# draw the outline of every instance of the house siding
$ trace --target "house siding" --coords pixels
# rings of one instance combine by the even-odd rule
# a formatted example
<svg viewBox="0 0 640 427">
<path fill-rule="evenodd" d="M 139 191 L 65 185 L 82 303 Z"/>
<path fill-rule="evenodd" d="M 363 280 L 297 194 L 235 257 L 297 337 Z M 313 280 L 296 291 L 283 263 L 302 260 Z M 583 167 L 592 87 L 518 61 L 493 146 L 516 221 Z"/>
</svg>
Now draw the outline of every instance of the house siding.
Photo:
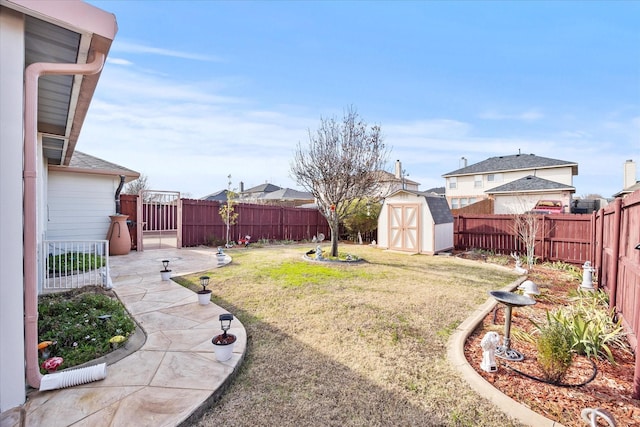
<svg viewBox="0 0 640 427">
<path fill-rule="evenodd" d="M 51 171 L 49 175 L 48 190 L 48 225 L 46 235 L 47 239 L 68 240 L 68 239 L 79 240 L 84 239 L 88 240 L 105 239 L 107 234 L 110 223 L 109 215 L 115 214 L 115 195 L 119 182 L 119 177 Z"/>
<path fill-rule="evenodd" d="M 0 269 L 2 273 L 2 281 L 0 285 L 0 379 L 0 411 L 4 411 L 23 404 L 25 399 L 24 327 L 23 274 L 23 231 L 22 196 L 23 134 L 24 40 L 24 25 L 22 15 L 0 5 L 0 56 L 2 63 L 0 86 L 0 147 L 0 215 L 2 219 L 0 223 Z"/>
<path fill-rule="evenodd" d="M 507 172 L 502 172 L 503 180 L 500 182 L 491 182 L 487 181 L 487 174 L 481 174 L 483 178 L 483 182 L 482 187 L 475 187 L 475 175 L 465 175 L 457 177 L 457 187 L 453 190 L 447 185 L 446 191 L 448 201 L 452 198 L 470 197 L 474 197 L 479 200 L 480 199 L 487 198 L 486 191 L 504 184 L 532 175 L 548 180 L 571 186 L 572 184 L 572 171 L 571 167 L 559 167 L 547 169 L 531 169 Z"/>
<path fill-rule="evenodd" d="M 556 192 L 514 195 L 496 195 L 494 202 L 494 214 L 513 214 L 526 212 L 534 208 L 535 204 L 540 200 L 561 200 L 564 207 L 564 213 L 570 213 L 571 192 L 565 191 L 554 191 Z"/>
</svg>

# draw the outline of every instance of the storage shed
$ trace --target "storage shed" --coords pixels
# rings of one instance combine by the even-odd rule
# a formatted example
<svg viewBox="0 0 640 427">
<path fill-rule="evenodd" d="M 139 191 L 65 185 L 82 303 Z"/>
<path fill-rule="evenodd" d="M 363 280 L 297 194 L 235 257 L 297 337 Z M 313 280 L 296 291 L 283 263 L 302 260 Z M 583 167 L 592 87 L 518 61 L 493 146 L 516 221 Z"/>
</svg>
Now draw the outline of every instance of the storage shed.
<svg viewBox="0 0 640 427">
<path fill-rule="evenodd" d="M 384 199 L 383 205 L 378 220 L 378 239 L 377 244 L 379 248 L 403 251 L 414 253 L 431 254 L 452 250 L 454 246 L 453 239 L 453 216 L 445 198 L 429 193 L 407 190 L 399 190 Z"/>
</svg>

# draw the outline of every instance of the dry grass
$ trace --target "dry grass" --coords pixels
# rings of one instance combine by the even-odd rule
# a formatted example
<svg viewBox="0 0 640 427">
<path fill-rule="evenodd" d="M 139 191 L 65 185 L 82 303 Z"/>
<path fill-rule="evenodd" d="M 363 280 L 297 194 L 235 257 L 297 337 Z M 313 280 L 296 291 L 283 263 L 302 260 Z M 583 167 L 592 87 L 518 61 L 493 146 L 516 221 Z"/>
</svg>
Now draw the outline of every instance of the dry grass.
<svg viewBox="0 0 640 427">
<path fill-rule="evenodd" d="M 480 304 L 487 299 L 487 291 L 503 287 L 516 278 L 508 269 L 451 257 L 414 256 L 387 252 L 365 246 L 342 246 L 340 250 L 349 251 L 367 260 L 358 264 L 345 265 L 308 263 L 301 258 L 307 246 L 290 246 L 230 250 L 233 264 L 210 272 L 214 302 L 236 315 L 245 325 L 248 336 L 247 355 L 238 375 L 221 400 L 203 416 L 198 425 L 255 426 L 390 426 L 474 426 L 515 425 L 489 403 L 474 393 L 457 375 L 446 360 L 446 343 L 453 330 Z M 197 284 L 198 273 L 189 279 Z"/>
</svg>

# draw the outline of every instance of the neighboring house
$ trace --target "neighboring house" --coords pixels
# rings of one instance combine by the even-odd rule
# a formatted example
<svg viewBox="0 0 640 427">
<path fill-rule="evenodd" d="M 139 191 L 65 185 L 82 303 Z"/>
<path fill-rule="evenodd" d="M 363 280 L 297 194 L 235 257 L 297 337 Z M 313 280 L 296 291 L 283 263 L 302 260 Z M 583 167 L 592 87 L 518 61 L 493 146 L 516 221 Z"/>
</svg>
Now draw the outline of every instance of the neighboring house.
<svg viewBox="0 0 640 427">
<path fill-rule="evenodd" d="M 38 250 L 48 231 L 48 207 L 52 201 L 48 193 L 49 185 L 57 186 L 58 179 L 65 180 L 56 166 L 67 167 L 71 165 L 79 135 L 108 52 L 117 31 L 115 16 L 81 1 L 56 2 L 27 0 L 0 0 L 0 201 L 0 237 L 0 269 L 3 273 L 0 294 L 0 412 L 25 404 L 27 384 L 38 389 L 40 382 L 37 348 L 37 326 Z"/>
<path fill-rule="evenodd" d="M 575 191 L 572 177 L 578 174 L 578 163 L 553 159 L 529 154 L 517 154 L 513 155 L 493 157 L 472 165 L 463 167 L 443 175 L 446 180 L 445 191 L 447 200 L 452 209 L 458 209 L 488 198 L 494 199 L 494 213 L 520 213 L 530 210 L 538 200 L 544 199 L 561 200 L 568 214 L 572 196 Z"/>
<path fill-rule="evenodd" d="M 282 188 L 282 189 L 270 192 L 267 193 L 258 198 L 259 203 L 282 206 L 298 206 L 307 205 L 315 202 L 314 196 L 310 193 L 288 188 Z"/>
<path fill-rule="evenodd" d="M 424 191 L 427 193 L 432 193 L 441 197 L 445 197 L 446 195 L 446 191 L 444 186 L 440 187 L 435 187 Z"/>
<path fill-rule="evenodd" d="M 281 187 L 268 183 L 263 184 L 244 190 L 244 183 L 241 183 L 239 195 L 239 202 L 246 203 L 259 203 L 259 199 L 268 193 L 282 189 Z"/>
<path fill-rule="evenodd" d="M 120 176 L 124 176 L 124 184 L 138 178 L 140 174 L 134 171 L 81 152 L 75 151 L 68 166 L 60 165 L 49 165 L 47 188 L 48 197 L 47 212 L 47 224 L 44 238 L 51 240 L 93 240 L 106 239 L 108 230 L 111 222 L 109 216 L 115 214 L 115 196 L 121 181 Z"/>
<path fill-rule="evenodd" d="M 522 213 L 533 210 L 539 200 L 559 201 L 562 208 L 562 213 L 570 213 L 570 206 L 572 195 L 575 191 L 574 187 L 534 176 L 530 175 L 525 177 L 494 188 L 485 192 L 494 199 L 494 214 L 505 214 Z"/>
<path fill-rule="evenodd" d="M 640 181 L 637 180 L 636 169 L 636 164 L 633 160 L 629 159 L 625 163 L 623 167 L 623 189 L 612 196 L 616 198 L 622 197 L 623 198 L 632 193 L 636 191 L 640 190 Z"/>
<path fill-rule="evenodd" d="M 393 174 L 386 171 L 377 171 L 378 179 L 380 186 L 379 193 L 375 196 L 382 198 L 394 193 L 397 191 L 402 189 L 414 191 L 419 191 L 420 184 L 407 178 L 406 171 L 403 170 L 400 160 L 396 160 L 395 165 L 395 171 Z"/>
<path fill-rule="evenodd" d="M 445 199 L 434 194 L 407 190 L 399 190 L 385 198 L 378 219 L 377 246 L 384 249 L 404 251 L 413 253 L 434 254 L 451 250 L 454 246 L 453 239 L 453 230 L 454 218 Z"/>
<path fill-rule="evenodd" d="M 214 201 L 226 202 L 227 200 L 227 191 L 229 191 L 225 189 L 210 194 L 205 196 L 201 198 L 201 200 Z"/>
</svg>

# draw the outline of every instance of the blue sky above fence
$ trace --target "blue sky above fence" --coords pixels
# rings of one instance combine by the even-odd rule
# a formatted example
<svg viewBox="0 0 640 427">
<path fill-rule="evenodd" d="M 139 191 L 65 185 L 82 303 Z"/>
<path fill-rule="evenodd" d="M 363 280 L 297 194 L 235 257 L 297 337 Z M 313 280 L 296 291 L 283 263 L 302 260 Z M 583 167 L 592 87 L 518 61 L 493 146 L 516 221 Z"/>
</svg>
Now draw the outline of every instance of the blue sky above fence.
<svg viewBox="0 0 640 427">
<path fill-rule="evenodd" d="M 296 143 L 308 141 L 308 130 L 316 130 L 321 117 L 341 117 L 345 108 L 352 104 L 367 122 L 380 125 L 391 150 L 388 171 L 398 158 L 411 179 L 421 183 L 421 189 L 445 185 L 441 175 L 459 168 L 461 156 L 473 164 L 492 156 L 527 153 L 579 163 L 579 175 L 573 179 L 578 194 L 599 193 L 607 197 L 623 188 L 622 165 L 627 158 L 640 162 L 640 37 L 640 2 L 627 2 L 200 2 L 94 1 L 89 2 L 116 15 L 119 28 L 78 145 L 78 149 L 144 173 L 155 189 L 183 191 L 196 198 L 227 187 L 229 173 L 236 188 L 242 180 L 246 188 L 267 182 L 299 189 L 288 173 Z"/>
</svg>

